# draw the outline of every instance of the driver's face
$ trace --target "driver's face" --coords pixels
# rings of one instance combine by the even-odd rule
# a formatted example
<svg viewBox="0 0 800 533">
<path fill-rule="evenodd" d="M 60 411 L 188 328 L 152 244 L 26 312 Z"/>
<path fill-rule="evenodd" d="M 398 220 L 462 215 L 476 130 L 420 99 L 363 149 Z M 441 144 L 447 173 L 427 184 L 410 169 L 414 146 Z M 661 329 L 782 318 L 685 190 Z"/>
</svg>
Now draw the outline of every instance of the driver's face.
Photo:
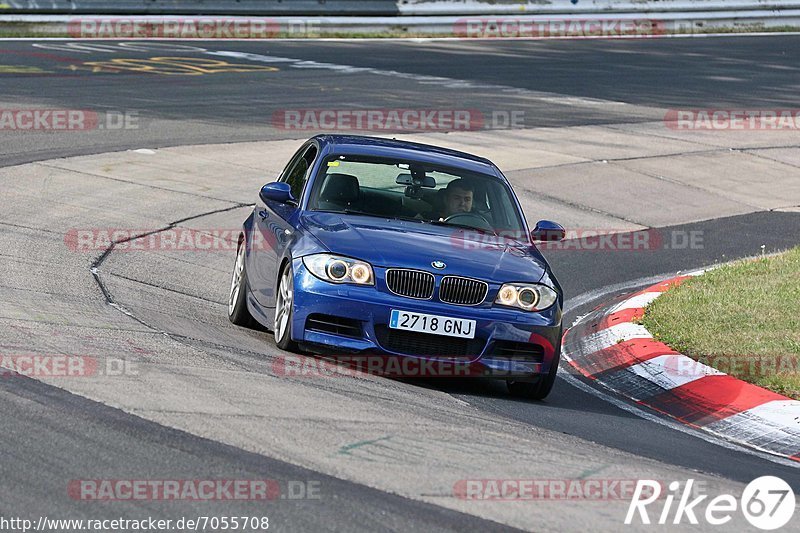
<svg viewBox="0 0 800 533">
<path fill-rule="evenodd" d="M 473 200 L 473 192 L 456 187 L 455 187 L 445 193 L 445 218 L 457 213 L 463 213 L 471 211 Z"/>
</svg>

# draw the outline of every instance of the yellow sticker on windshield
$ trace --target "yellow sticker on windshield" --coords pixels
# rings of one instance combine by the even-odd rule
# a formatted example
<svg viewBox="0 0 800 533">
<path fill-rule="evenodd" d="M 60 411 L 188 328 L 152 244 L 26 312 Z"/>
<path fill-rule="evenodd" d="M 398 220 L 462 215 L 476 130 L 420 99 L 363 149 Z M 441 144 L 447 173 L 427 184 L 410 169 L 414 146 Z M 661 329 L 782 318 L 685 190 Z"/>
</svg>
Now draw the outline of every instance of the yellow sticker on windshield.
<svg viewBox="0 0 800 533">
<path fill-rule="evenodd" d="M 340 165 L 340 161 L 336 160 L 337 161 L 329 161 L 327 165 L 329 166 L 327 167 L 335 167 Z"/>
</svg>

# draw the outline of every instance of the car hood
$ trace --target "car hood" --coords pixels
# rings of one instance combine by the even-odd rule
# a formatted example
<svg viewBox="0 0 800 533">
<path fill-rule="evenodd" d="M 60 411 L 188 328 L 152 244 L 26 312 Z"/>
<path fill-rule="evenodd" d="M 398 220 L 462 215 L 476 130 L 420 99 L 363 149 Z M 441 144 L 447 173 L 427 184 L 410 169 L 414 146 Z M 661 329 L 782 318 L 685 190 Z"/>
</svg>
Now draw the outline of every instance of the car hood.
<svg viewBox="0 0 800 533">
<path fill-rule="evenodd" d="M 330 252 L 363 260 L 379 267 L 401 267 L 436 272 L 430 263 L 441 260 L 447 266 L 439 271 L 443 274 L 459 275 L 497 282 L 516 281 L 538 282 L 546 272 L 546 262 L 537 249 L 529 244 L 505 238 L 488 235 L 476 231 L 448 226 L 439 226 L 420 222 L 324 212 L 304 213 L 300 223 Z"/>
</svg>

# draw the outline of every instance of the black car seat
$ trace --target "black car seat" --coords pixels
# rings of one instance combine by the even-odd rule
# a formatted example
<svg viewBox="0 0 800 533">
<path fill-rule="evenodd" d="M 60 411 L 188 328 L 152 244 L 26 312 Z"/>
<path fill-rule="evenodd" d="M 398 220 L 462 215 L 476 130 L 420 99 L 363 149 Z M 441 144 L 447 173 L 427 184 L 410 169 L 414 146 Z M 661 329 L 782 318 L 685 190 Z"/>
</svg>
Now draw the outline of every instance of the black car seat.
<svg viewBox="0 0 800 533">
<path fill-rule="evenodd" d="M 336 173 L 332 173 L 327 175 L 321 191 L 318 202 L 318 209 L 325 210 L 360 209 L 360 203 L 361 195 L 359 183 L 357 177 L 352 175 Z"/>
</svg>

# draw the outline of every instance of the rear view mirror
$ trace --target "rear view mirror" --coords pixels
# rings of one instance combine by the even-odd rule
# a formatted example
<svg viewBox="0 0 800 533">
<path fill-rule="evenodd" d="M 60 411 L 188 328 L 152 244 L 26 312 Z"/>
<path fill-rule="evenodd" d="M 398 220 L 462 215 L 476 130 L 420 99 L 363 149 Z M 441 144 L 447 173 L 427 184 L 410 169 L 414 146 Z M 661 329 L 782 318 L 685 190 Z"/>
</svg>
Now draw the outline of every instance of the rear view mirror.
<svg viewBox="0 0 800 533">
<path fill-rule="evenodd" d="M 531 237 L 534 241 L 545 242 L 551 242 L 560 241 L 564 239 L 566 235 L 565 229 L 561 225 L 551 221 L 545 220 L 539 220 L 531 233 Z"/>
<path fill-rule="evenodd" d="M 408 185 L 416 187 L 432 188 L 436 188 L 436 183 L 435 178 L 426 175 L 421 178 L 416 178 L 412 177 L 412 174 L 399 174 L 396 179 L 396 183 L 402 185 Z"/>
</svg>

